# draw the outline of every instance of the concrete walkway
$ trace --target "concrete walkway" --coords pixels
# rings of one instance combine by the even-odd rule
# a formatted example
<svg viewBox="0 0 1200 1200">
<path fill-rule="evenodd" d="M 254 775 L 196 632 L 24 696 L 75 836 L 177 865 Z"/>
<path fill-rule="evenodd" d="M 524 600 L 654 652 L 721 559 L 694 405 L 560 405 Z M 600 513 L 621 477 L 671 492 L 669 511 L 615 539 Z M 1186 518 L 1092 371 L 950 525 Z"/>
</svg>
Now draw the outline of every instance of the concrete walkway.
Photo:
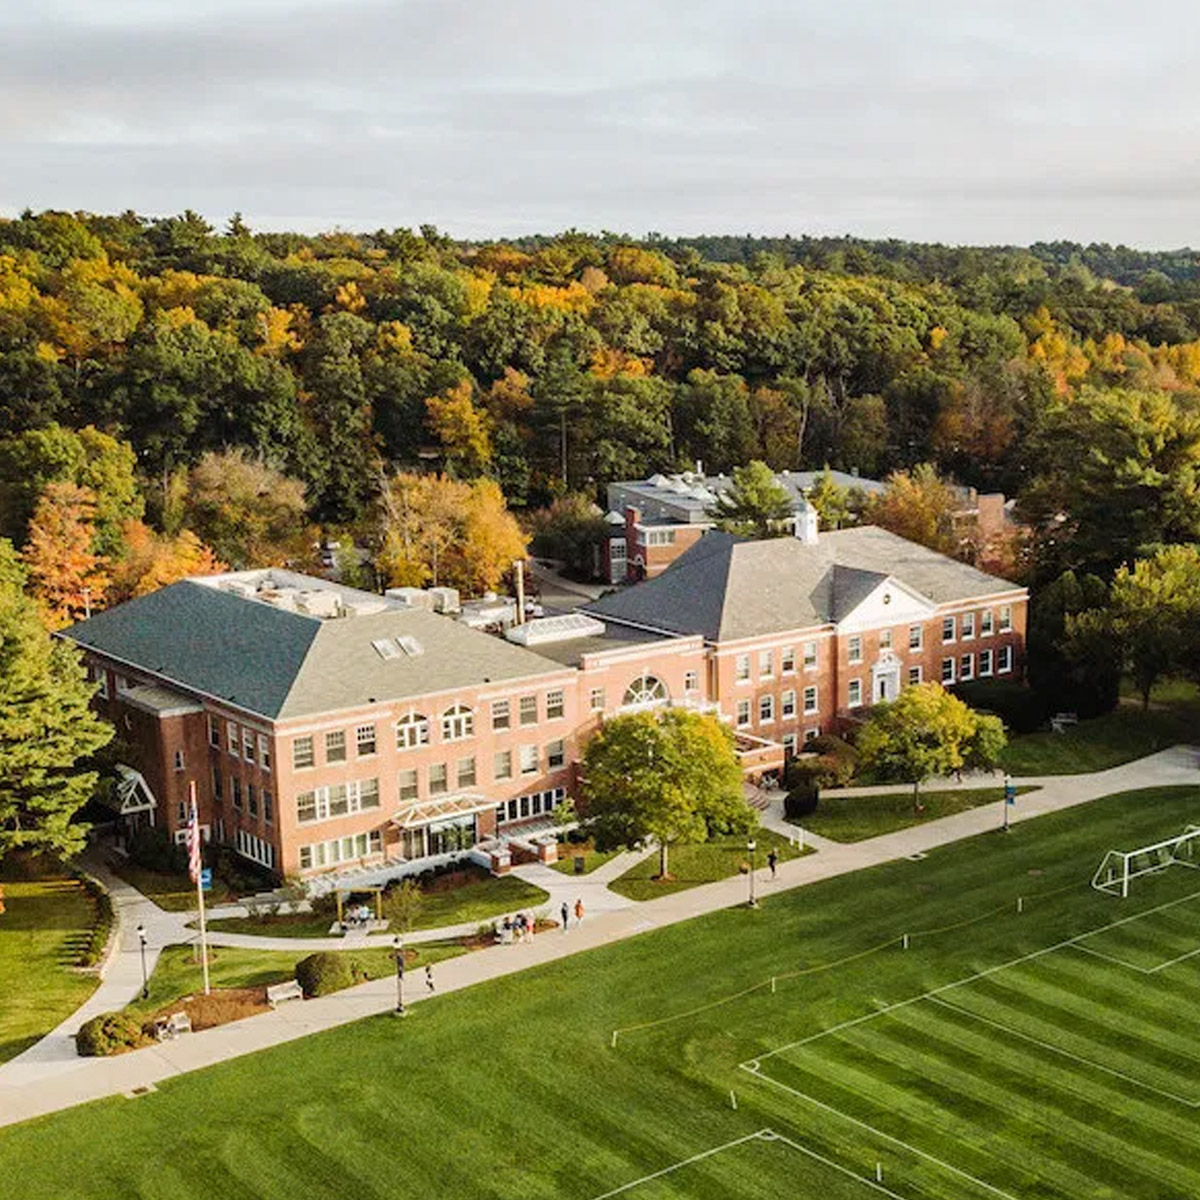
<svg viewBox="0 0 1200 1200">
<path fill-rule="evenodd" d="M 391 1009 L 396 1001 L 394 980 L 379 980 L 324 998 L 286 1004 L 276 1011 L 179 1038 L 173 1042 L 111 1058 L 83 1059 L 34 1054 L 42 1043 L 0 1068 L 0 1124 L 12 1123 L 99 1098 L 151 1087 L 163 1079 Z M 493 947 L 443 962 L 435 968 L 439 992 L 453 991 L 745 902 L 747 879 L 737 876 L 639 904 L 626 903 L 592 914 L 566 931 L 540 934 L 532 944 Z M 997 802 L 862 842 L 843 845 L 820 838 L 820 853 L 779 864 L 776 881 L 769 880 L 765 867 L 756 873 L 760 897 L 916 854 L 1000 827 L 1004 804 Z M 1114 793 L 1145 787 L 1200 784 L 1200 751 L 1178 746 L 1133 763 L 1089 775 L 1025 778 L 1017 782 L 1042 789 L 1019 798 L 1010 817 L 1014 824 Z M 122 982 L 102 985 L 108 1000 L 92 999 L 98 1010 L 119 1006 L 122 987 L 127 1001 L 141 981 L 135 950 L 126 931 L 118 959 L 109 972 L 119 972 Z M 154 916 L 126 896 L 122 912 L 133 922 Z M 578 892 L 583 879 L 565 875 L 567 893 Z M 411 1001 L 421 1003 L 428 997 L 419 992 Z M 79 1013 L 65 1024 L 77 1028 Z M 53 1034 L 44 1041 L 63 1047 Z M 608 870 L 619 873 L 615 859 Z"/>
</svg>

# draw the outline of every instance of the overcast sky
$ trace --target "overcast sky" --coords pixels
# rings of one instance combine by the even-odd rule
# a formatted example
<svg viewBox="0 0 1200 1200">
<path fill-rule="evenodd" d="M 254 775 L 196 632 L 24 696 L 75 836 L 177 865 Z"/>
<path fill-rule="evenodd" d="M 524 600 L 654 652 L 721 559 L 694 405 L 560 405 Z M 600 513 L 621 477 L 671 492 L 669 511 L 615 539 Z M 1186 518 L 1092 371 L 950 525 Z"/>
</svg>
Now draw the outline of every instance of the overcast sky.
<svg viewBox="0 0 1200 1200">
<path fill-rule="evenodd" d="M 458 236 L 498 236 L 576 228 L 630 232 L 846 233 L 956 242 L 1106 241 L 1164 248 L 1200 242 L 1200 7 L 1194 0 L 297 0 L 0 0 L 0 212 L 13 216 L 26 206 L 168 214 L 191 206 L 219 224 L 239 209 L 254 228 L 360 229 L 429 223 Z"/>
</svg>

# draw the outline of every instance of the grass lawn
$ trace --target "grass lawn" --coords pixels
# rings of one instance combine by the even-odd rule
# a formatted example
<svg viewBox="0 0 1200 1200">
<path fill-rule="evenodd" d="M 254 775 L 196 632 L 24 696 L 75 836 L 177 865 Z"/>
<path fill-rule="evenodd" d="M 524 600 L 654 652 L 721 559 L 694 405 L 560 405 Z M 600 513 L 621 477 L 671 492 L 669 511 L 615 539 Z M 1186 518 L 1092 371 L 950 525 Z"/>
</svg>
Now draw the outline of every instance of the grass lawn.
<svg viewBox="0 0 1200 1200">
<path fill-rule="evenodd" d="M 196 888 L 186 873 L 167 873 L 150 870 L 114 855 L 109 864 L 114 873 L 140 891 L 160 907 L 170 911 L 186 911 L 196 908 Z M 205 896 L 206 907 L 235 902 L 236 898 L 221 879 L 214 877 L 212 889 Z"/>
<path fill-rule="evenodd" d="M 425 929 L 479 922 L 508 913 L 541 907 L 549 898 L 549 893 L 514 876 L 487 877 L 449 889 L 425 892 L 421 909 L 412 929 Z M 209 928 L 226 932 L 277 937 L 311 938 L 328 936 L 335 917 L 329 914 L 321 916 L 309 913 L 270 916 L 214 919 L 208 922 Z"/>
<path fill-rule="evenodd" d="M 621 852 L 617 850 L 605 852 L 597 851 L 590 841 L 584 844 L 562 843 L 559 847 L 559 860 L 550 866 L 562 874 L 575 875 L 575 858 L 582 856 L 585 861 L 583 874 L 589 874 L 615 857 Z"/>
<path fill-rule="evenodd" d="M 1063 733 L 1043 732 L 1014 737 L 1001 755 L 1000 766 L 1015 775 L 1024 776 L 1084 773 L 1107 769 L 1153 753 L 1177 743 L 1195 741 L 1200 731 L 1196 711 L 1188 706 L 1143 710 L 1138 706 L 1123 703 L 1113 712 L 1066 729 Z"/>
<path fill-rule="evenodd" d="M 1003 799 L 1003 786 L 993 788 L 922 791 L 923 813 L 914 814 L 911 790 L 877 795 L 846 797 L 825 794 L 821 799 L 817 812 L 792 822 L 806 830 L 838 842 L 856 842 L 964 811 Z M 1032 787 L 1018 787 L 1017 795 L 1039 790 Z"/>
<path fill-rule="evenodd" d="M 1088 881 L 1106 849 L 1157 840 L 1200 818 L 1200 787 L 1115 796 L 903 861 L 767 896 L 759 910 L 730 909 L 431 1000 L 401 1023 L 386 1014 L 166 1081 L 136 1102 L 118 1097 L 0 1130 L 0 1172 L 6 1200 L 94 1200 L 145 1195 L 160 1200 L 317 1200 L 347 1194 L 362 1200 L 488 1196 L 503 1200 L 591 1200 L 621 1188 L 622 1200 L 761 1200 L 782 1196 L 869 1200 L 877 1162 L 888 1194 L 908 1200 L 1095 1200 L 1200 1196 L 1197 1132 L 1200 957 L 1182 957 L 1200 947 L 1200 876 L 1179 868 L 1137 881 L 1127 902 L 1093 891 Z"/>
<path fill-rule="evenodd" d="M 670 851 L 668 864 L 671 878 L 664 881 L 655 879 L 659 869 L 659 855 L 655 853 L 638 862 L 609 885 L 612 890 L 633 900 L 643 901 L 736 875 L 749 860 L 746 835 L 728 835 L 701 844 L 673 846 Z M 758 868 L 765 866 L 768 852 L 773 848 L 781 862 L 811 852 L 811 849 L 799 850 L 786 838 L 770 830 L 760 829 L 755 832 L 756 847 L 755 861 Z"/>
<path fill-rule="evenodd" d="M 67 877 L 27 881 L 3 881 L 6 911 L 0 915 L 0 1063 L 21 1053 L 72 1013 L 96 989 L 98 978 L 71 969 L 93 924 L 93 905 L 76 880 Z"/>
</svg>

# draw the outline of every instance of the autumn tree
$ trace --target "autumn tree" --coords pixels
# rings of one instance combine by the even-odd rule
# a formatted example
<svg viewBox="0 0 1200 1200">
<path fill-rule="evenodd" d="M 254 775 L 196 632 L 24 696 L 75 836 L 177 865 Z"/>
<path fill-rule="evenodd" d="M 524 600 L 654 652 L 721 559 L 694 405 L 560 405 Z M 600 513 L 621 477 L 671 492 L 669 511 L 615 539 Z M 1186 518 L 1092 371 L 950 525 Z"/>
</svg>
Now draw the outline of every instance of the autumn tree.
<svg viewBox="0 0 1200 1200">
<path fill-rule="evenodd" d="M 756 460 L 733 470 L 730 488 L 719 493 L 710 513 L 721 529 L 733 533 L 760 538 L 781 536 L 790 532 L 789 523 L 794 518 L 794 503 L 791 495 L 778 481 L 766 463 Z"/>
<path fill-rule="evenodd" d="M 94 552 L 95 532 L 95 497 L 90 490 L 68 482 L 48 483 L 35 508 L 22 556 L 28 573 L 30 590 L 39 603 L 49 627 L 57 629 L 81 619 L 93 609 L 102 607 L 110 584 L 109 561 Z"/>
<path fill-rule="evenodd" d="M 77 650 L 69 643 L 48 636 L 34 605 L 21 589 L 25 574 L 10 542 L 0 539 L 0 690 L 5 698 L 0 706 L 0 862 L 15 852 L 69 857 L 82 849 L 86 827 L 72 821 L 96 788 L 96 774 L 85 767 L 86 760 L 111 740 L 113 728 L 98 718 L 88 705 L 96 685 L 87 683 Z"/>
<path fill-rule="evenodd" d="M 113 564 L 109 602 L 115 603 L 146 594 L 185 578 L 220 573 L 228 568 L 190 529 L 171 535 L 158 533 L 141 521 L 128 523 L 125 533 L 125 550 L 123 556 Z"/>
<path fill-rule="evenodd" d="M 446 465 L 461 476 L 474 477 L 487 471 L 492 462 L 492 446 L 489 417 L 486 411 L 477 407 L 473 402 L 471 382 L 463 380 L 442 394 L 427 398 L 425 402 L 428 424 L 440 443 Z"/>
<path fill-rule="evenodd" d="M 857 523 L 858 509 L 850 490 L 837 485 L 827 465 L 822 474 L 806 494 L 806 499 L 817 511 L 821 528 L 827 530 L 835 530 Z"/>
<path fill-rule="evenodd" d="M 888 478 L 886 491 L 870 498 L 864 516 L 865 521 L 880 526 L 904 538 L 945 554 L 956 554 L 961 548 L 955 529 L 955 514 L 962 506 L 961 492 L 954 485 L 940 476 L 932 464 L 918 464 L 912 471 L 898 471 Z"/>
<path fill-rule="evenodd" d="M 660 851 L 660 878 L 669 879 L 669 850 L 672 844 L 703 841 L 714 834 L 749 831 L 756 823 L 756 816 L 745 800 L 732 731 L 713 716 L 680 709 L 623 714 L 605 722 L 586 747 L 583 766 L 584 811 L 599 845 L 632 847 L 649 839 L 658 843 Z"/>
<path fill-rule="evenodd" d="M 875 705 L 860 730 L 855 743 L 861 766 L 882 780 L 912 783 L 914 811 L 921 812 L 920 785 L 933 776 L 943 776 L 967 766 L 981 768 L 993 766 L 1006 741 L 1000 718 L 977 712 L 934 682 L 909 686 L 893 701 Z"/>
</svg>

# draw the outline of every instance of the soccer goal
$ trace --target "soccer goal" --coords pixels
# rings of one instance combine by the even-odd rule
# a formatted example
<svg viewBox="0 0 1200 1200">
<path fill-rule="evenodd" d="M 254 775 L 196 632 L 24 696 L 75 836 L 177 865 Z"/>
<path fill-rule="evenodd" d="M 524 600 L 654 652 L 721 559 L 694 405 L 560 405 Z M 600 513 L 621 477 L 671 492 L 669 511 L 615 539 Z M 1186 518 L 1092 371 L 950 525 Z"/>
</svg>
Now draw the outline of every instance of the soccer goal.
<svg viewBox="0 0 1200 1200">
<path fill-rule="evenodd" d="M 1109 850 L 1092 878 L 1092 886 L 1097 890 L 1124 898 L 1128 896 L 1130 881 L 1146 875 L 1157 873 L 1175 864 L 1200 869 L 1200 826 L 1189 825 L 1183 833 L 1175 837 L 1130 851 Z"/>
</svg>

